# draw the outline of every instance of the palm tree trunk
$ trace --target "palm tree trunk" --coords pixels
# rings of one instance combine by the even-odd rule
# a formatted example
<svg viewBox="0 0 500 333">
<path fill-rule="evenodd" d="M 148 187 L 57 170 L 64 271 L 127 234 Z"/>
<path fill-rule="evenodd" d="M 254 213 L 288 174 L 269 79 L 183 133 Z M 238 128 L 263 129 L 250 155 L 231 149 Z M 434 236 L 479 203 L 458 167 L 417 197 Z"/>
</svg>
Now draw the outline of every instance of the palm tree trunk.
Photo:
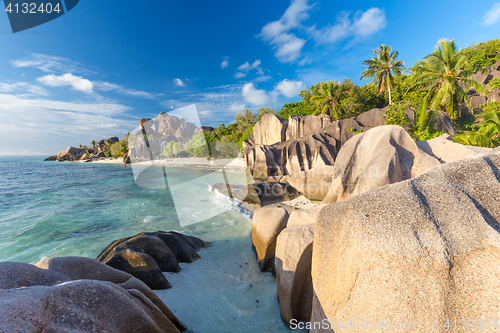
<svg viewBox="0 0 500 333">
<path fill-rule="evenodd" d="M 392 105 L 392 101 L 391 88 L 389 84 L 388 88 L 389 96 L 389 105 Z"/>
</svg>

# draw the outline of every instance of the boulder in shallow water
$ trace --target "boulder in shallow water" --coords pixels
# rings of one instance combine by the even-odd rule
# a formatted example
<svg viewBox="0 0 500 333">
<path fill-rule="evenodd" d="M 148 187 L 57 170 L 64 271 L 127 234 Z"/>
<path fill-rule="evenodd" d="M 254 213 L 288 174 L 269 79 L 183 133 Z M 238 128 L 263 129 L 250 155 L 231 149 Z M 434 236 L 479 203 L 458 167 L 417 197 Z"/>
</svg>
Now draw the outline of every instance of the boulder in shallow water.
<svg viewBox="0 0 500 333">
<path fill-rule="evenodd" d="M 423 323 L 424 327 L 418 331 L 435 332 L 428 325 L 437 321 L 441 325 L 456 318 L 497 318 L 500 310 L 500 286 L 499 282 L 500 262 L 500 154 L 482 154 L 438 166 L 415 178 L 369 191 L 347 200 L 328 205 L 321 211 L 316 224 L 313 249 L 312 274 L 314 293 L 312 316 L 311 321 L 327 320 L 334 323 L 358 318 L 369 322 L 402 322 Z M 368 326 L 358 326 L 356 332 L 373 332 Z"/>
<path fill-rule="evenodd" d="M 140 332 L 163 333 L 173 333 L 186 330 L 185 326 L 178 320 L 161 300 L 143 283 L 129 274 L 112 268 L 96 260 L 78 257 L 48 258 L 34 265 L 11 262 L 0 262 L 0 332 L 53 332 L 58 333 L 73 332 L 77 333 L 92 332 L 127 333 Z"/>
<path fill-rule="evenodd" d="M 167 289 L 171 287 L 170 283 L 166 279 L 162 272 L 180 272 L 179 262 L 190 263 L 199 258 L 197 252 L 203 247 L 209 246 L 207 243 L 195 237 L 187 236 L 174 232 L 165 232 L 160 231 L 152 233 L 141 233 L 135 236 L 120 239 L 113 242 L 106 247 L 96 259 L 112 267 L 131 274 L 145 283 L 152 289 Z"/>
<path fill-rule="evenodd" d="M 253 247 L 256 252 L 259 265 L 261 271 L 268 271 L 275 272 L 274 263 L 276 240 L 281 231 L 286 227 L 289 216 L 288 212 L 284 208 L 268 207 L 256 209 L 253 215 L 252 224 L 252 239 Z"/>
<path fill-rule="evenodd" d="M 284 201 L 289 201 L 294 199 L 301 194 L 289 184 L 285 184 L 273 182 L 264 182 L 251 184 L 246 187 L 233 193 L 234 197 L 238 200 L 262 206 Z"/>
</svg>

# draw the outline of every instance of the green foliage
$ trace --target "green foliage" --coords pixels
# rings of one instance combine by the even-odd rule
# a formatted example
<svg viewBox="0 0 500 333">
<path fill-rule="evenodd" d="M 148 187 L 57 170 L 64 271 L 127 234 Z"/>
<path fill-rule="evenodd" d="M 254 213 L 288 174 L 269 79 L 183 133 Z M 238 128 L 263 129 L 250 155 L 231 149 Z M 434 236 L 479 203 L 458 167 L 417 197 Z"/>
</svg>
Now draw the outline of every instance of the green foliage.
<svg viewBox="0 0 500 333">
<path fill-rule="evenodd" d="M 434 131 L 427 129 L 423 130 L 425 131 L 419 132 L 415 132 L 415 137 L 420 141 L 426 141 L 440 136 L 444 134 L 445 134 L 445 132 L 439 131 Z"/>
<path fill-rule="evenodd" d="M 475 44 L 462 50 L 461 53 L 467 56 L 468 61 L 465 67 L 466 70 L 470 70 L 475 73 L 483 69 L 488 66 L 495 64 L 500 58 L 500 39 L 496 39 L 483 43 Z"/>
<path fill-rule="evenodd" d="M 448 113 L 451 119 L 457 119 L 460 115 L 460 105 L 465 103 L 470 106 L 470 101 L 464 86 L 469 86 L 482 93 L 487 94 L 488 92 L 485 86 L 468 78 L 474 73 L 470 70 L 466 70 L 467 60 L 467 56 L 459 51 L 455 42 L 447 40 L 441 40 L 437 45 L 436 50 L 430 55 L 424 58 L 419 65 L 414 67 L 414 72 L 412 75 L 413 89 L 429 89 L 429 96 L 431 100 L 430 108 L 434 110 L 442 110 Z"/>
<path fill-rule="evenodd" d="M 454 142 L 469 145 L 492 148 L 500 146 L 500 119 L 497 112 L 489 112 L 482 115 L 484 116 L 483 120 L 479 124 L 478 130 L 465 131 L 453 138 Z"/>
<path fill-rule="evenodd" d="M 500 112 L 500 102 L 492 101 L 485 104 L 481 105 L 482 110 L 486 113 L 495 112 Z"/>
<path fill-rule="evenodd" d="M 491 90 L 493 90 L 500 89 L 500 78 L 498 77 L 493 79 L 488 83 L 490 84 L 488 84 Z"/>
<path fill-rule="evenodd" d="M 407 71 L 404 67 L 404 62 L 400 60 L 397 60 L 398 55 L 398 51 L 392 51 L 390 46 L 382 45 L 377 49 L 373 50 L 377 57 L 372 57 L 372 59 L 364 61 L 362 64 L 369 67 L 361 73 L 361 79 L 370 78 L 374 77 L 372 83 L 378 85 L 378 95 L 388 91 L 389 97 L 389 104 L 392 105 L 392 97 L 391 90 L 394 86 L 394 76 L 401 75 L 403 71 Z"/>
<path fill-rule="evenodd" d="M 163 155 L 167 157 L 172 158 L 178 157 L 179 153 L 183 150 L 183 148 L 182 144 L 178 142 L 171 141 L 167 143 L 167 144 L 164 148 L 162 154 Z"/>
<path fill-rule="evenodd" d="M 199 133 L 191 138 L 184 146 L 184 151 L 185 151 L 190 155 L 196 157 L 205 157 L 209 156 L 209 151 L 205 137 L 203 133 Z"/>
<path fill-rule="evenodd" d="M 408 128 L 408 124 L 409 120 L 406 114 L 405 115 L 405 110 L 406 108 L 404 104 L 402 106 L 399 102 L 398 104 L 394 104 L 389 107 L 386 113 L 386 120 L 385 124 L 388 125 L 397 125 L 403 127 Z"/>
<path fill-rule="evenodd" d="M 284 104 L 277 115 L 282 118 L 288 120 L 291 115 L 297 115 L 304 116 L 311 115 L 314 111 L 315 108 L 313 103 L 308 100 L 303 100 L 303 101 L 291 103 Z M 309 94 L 309 90 L 305 90 L 308 94 Z"/>
<path fill-rule="evenodd" d="M 110 156 L 110 152 L 109 151 L 105 151 L 104 154 L 107 158 L 108 157 Z"/>
</svg>

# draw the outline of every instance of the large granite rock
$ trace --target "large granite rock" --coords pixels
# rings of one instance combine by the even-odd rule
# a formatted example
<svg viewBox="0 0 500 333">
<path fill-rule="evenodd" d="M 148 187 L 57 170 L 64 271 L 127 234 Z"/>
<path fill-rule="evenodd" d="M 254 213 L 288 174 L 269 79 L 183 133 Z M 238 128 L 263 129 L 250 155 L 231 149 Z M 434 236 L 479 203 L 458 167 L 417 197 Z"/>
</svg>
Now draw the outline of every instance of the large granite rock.
<svg viewBox="0 0 500 333">
<path fill-rule="evenodd" d="M 293 200 L 301 194 L 290 185 L 285 183 L 271 182 L 261 182 L 259 183 L 254 183 L 247 185 L 230 185 L 219 183 L 215 184 L 211 190 L 241 201 L 254 204 L 262 207 L 271 204 L 280 202 Z"/>
<path fill-rule="evenodd" d="M 328 194 L 322 203 L 329 203 L 343 200 L 375 188 L 402 181 L 416 176 L 441 163 L 438 159 L 420 150 L 412 139 L 402 127 L 391 125 L 387 125 L 374 128 L 364 133 L 359 134 L 347 142 L 339 152 L 335 165 L 336 171 Z"/>
<path fill-rule="evenodd" d="M 176 131 L 174 135 L 178 138 L 184 140 L 182 141 L 187 141 L 192 138 L 195 134 L 195 132 L 198 128 L 193 124 L 189 122 L 183 122 Z"/>
<path fill-rule="evenodd" d="M 128 273 L 139 279 L 148 285 L 151 289 L 167 289 L 171 287 L 170 283 L 166 279 L 162 272 L 180 272 L 179 262 L 183 262 L 190 263 L 199 258 L 197 251 L 208 244 L 200 239 L 190 236 L 186 236 L 176 232 L 163 232 L 160 231 L 152 233 L 141 233 L 135 236 L 120 239 L 113 242 L 106 247 L 96 259 L 101 261 L 109 266 Z"/>
<path fill-rule="evenodd" d="M 81 157 L 85 155 L 87 148 L 81 148 L 69 147 L 55 155 L 49 157 L 44 161 L 78 161 Z"/>
<path fill-rule="evenodd" d="M 257 258 L 261 271 L 269 271 L 275 274 L 275 268 L 274 261 L 276 244 L 276 240 L 281 231 L 286 228 L 287 223 L 289 216 L 288 212 L 284 208 L 268 207 L 256 209 L 253 215 L 252 224 L 252 241 L 253 247 L 257 255 Z"/>
<path fill-rule="evenodd" d="M 133 163 L 137 162 L 146 161 L 153 159 L 161 154 L 162 150 L 162 142 L 158 139 L 153 137 L 146 140 L 141 136 L 134 141 L 132 147 L 129 146 L 130 158 Z"/>
<path fill-rule="evenodd" d="M 310 170 L 312 167 L 327 165 L 333 165 L 337 154 L 337 147 L 339 144 L 329 133 L 318 133 L 296 140 L 291 140 L 275 144 L 270 146 L 262 145 L 251 146 L 244 149 L 245 160 L 249 171 L 254 178 L 264 180 L 271 176 L 291 175 L 297 172 Z"/>
<path fill-rule="evenodd" d="M 272 113 L 266 113 L 255 125 L 252 133 L 249 138 L 249 141 L 254 145 L 258 145 L 262 144 L 267 145 L 271 145 L 275 143 L 285 141 L 288 122 L 280 117 L 277 116 Z"/>
<path fill-rule="evenodd" d="M 155 294 L 143 283 L 129 274 L 119 271 L 93 259 L 74 257 L 46 259 L 34 265 L 12 262 L 0 262 L 0 332 L 49 332 L 60 333 L 73 332 L 77 333 L 92 332 L 127 333 L 141 332 L 166 333 L 185 331 L 185 327 Z"/>
<path fill-rule="evenodd" d="M 325 126 L 331 123 L 331 120 L 329 116 L 316 116 L 312 115 L 308 116 L 293 115 L 289 117 L 288 124 L 286 131 L 286 140 L 294 140 L 320 132 Z"/>
<path fill-rule="evenodd" d="M 475 318 L 475 325 L 480 318 L 497 318 L 500 311 L 500 286 L 498 282 L 500 269 L 500 183 L 500 154 L 481 154 L 436 167 L 416 178 L 372 190 L 347 200 L 329 205 L 321 211 L 315 229 L 312 265 L 312 277 L 314 292 L 312 316 L 311 321 L 327 320 L 333 323 L 361 319 L 360 325 L 355 328 L 356 332 L 372 332 L 366 321 L 396 325 L 400 322 L 422 323 L 421 332 L 436 332 L 429 324 L 438 321 L 440 331 L 445 331 L 444 325 L 449 320 L 453 331 L 453 319 Z M 329 330 L 313 329 L 310 332 L 325 332 Z"/>
<path fill-rule="evenodd" d="M 491 153 L 494 149 L 459 144 L 452 141 L 451 135 L 444 134 L 439 137 L 426 141 L 417 141 L 416 143 L 419 148 L 426 153 L 435 157 L 443 163 L 446 163 L 469 157 L 481 153 Z"/>
<path fill-rule="evenodd" d="M 185 121 L 184 119 L 179 119 L 178 117 L 162 112 L 157 117 L 155 121 L 155 128 L 157 132 L 164 136 L 170 135 L 175 136 L 175 134 L 179 128 Z"/>
<path fill-rule="evenodd" d="M 311 317 L 312 302 L 313 294 L 311 272 L 312 252 L 314 236 L 314 227 L 319 213 L 323 205 L 313 208 L 292 212 L 288 220 L 287 226 L 279 235 L 276 242 L 275 258 L 277 290 L 280 307 L 281 316 L 284 322 L 290 327 L 292 318 L 298 321 L 309 321 Z"/>
<path fill-rule="evenodd" d="M 495 89 L 497 90 L 492 90 L 488 96 L 488 102 L 499 102 L 500 104 L 500 89 Z"/>
<path fill-rule="evenodd" d="M 298 191 L 310 200 L 318 201 L 322 201 L 327 195 L 331 186 L 333 178 L 336 170 L 335 166 L 329 165 L 325 165 L 321 166 L 316 166 L 308 171 L 301 171 L 295 173 L 287 179 L 287 183 L 294 187 Z"/>
<path fill-rule="evenodd" d="M 365 112 L 361 114 L 357 117 L 355 119 L 361 126 L 365 128 L 365 130 L 379 126 L 385 125 L 386 119 L 386 113 L 388 109 L 389 108 L 379 109 L 376 108 Z"/>
<path fill-rule="evenodd" d="M 299 321 L 309 321 L 311 317 L 313 290 L 312 286 L 311 267 L 314 233 L 314 224 L 310 225 L 298 225 L 290 226 L 285 229 L 279 234 L 276 247 L 275 259 L 276 279 L 281 316 L 285 324 L 290 327 L 292 319 Z"/>
</svg>

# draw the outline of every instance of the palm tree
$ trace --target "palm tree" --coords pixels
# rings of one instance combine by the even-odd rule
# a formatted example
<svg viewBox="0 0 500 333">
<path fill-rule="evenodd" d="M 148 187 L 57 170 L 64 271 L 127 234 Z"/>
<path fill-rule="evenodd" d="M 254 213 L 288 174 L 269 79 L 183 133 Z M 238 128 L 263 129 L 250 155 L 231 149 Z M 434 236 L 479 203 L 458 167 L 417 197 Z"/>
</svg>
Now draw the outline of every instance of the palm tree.
<svg viewBox="0 0 500 333">
<path fill-rule="evenodd" d="M 90 141 L 92 142 L 88 142 L 91 144 L 93 150 L 94 149 L 95 150 L 96 149 L 96 145 L 97 141 L 95 140 Z"/>
<path fill-rule="evenodd" d="M 327 111 L 334 120 L 338 120 L 343 113 L 343 108 L 340 102 L 341 98 L 345 96 L 349 93 L 341 83 L 337 82 L 328 81 L 326 84 L 322 82 L 318 90 L 317 94 L 313 96 L 309 99 L 317 105 L 317 110 L 312 114 L 316 114 L 320 111 L 322 115 Z"/>
<path fill-rule="evenodd" d="M 467 131 L 461 134 L 457 135 L 454 139 L 455 142 L 463 144 L 470 145 L 485 147 L 494 148 L 500 145 L 500 118 L 496 112 L 489 112 L 484 114 L 484 119 L 480 122 L 478 130 L 472 131 Z"/>
<path fill-rule="evenodd" d="M 398 51 L 391 51 L 391 47 L 382 44 L 379 49 L 373 50 L 377 57 L 372 57 L 372 59 L 364 61 L 362 64 L 369 67 L 361 73 L 361 79 L 375 77 L 371 83 L 378 84 L 378 93 L 381 94 L 387 90 L 389 95 L 389 105 L 392 105 L 392 99 L 391 90 L 394 86 L 394 79 L 393 75 L 401 75 L 401 71 L 407 71 L 404 67 L 404 62 L 400 60 L 396 60 L 399 54 Z"/>
<path fill-rule="evenodd" d="M 426 88 L 430 90 L 429 95 L 432 96 L 430 109 L 446 111 L 452 119 L 456 119 L 460 114 L 460 104 L 465 102 L 471 109 L 471 104 L 465 87 L 468 86 L 481 93 L 488 94 L 486 86 L 468 78 L 474 73 L 470 70 L 465 69 L 468 60 L 467 55 L 460 53 L 454 41 L 442 40 L 438 42 L 435 52 L 425 57 L 421 63 L 417 65 L 412 81 L 415 88 Z"/>
</svg>

